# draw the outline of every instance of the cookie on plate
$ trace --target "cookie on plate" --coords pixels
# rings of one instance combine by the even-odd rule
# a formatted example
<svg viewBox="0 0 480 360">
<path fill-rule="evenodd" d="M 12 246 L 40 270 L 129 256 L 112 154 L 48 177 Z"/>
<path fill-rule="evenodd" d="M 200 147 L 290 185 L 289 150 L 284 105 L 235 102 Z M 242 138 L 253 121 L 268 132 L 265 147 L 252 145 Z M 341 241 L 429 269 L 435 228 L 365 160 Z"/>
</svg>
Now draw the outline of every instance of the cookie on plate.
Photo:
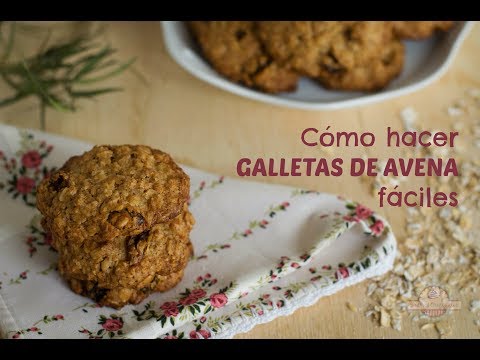
<svg viewBox="0 0 480 360">
<path fill-rule="evenodd" d="M 354 65 L 350 67 L 346 66 L 342 62 L 342 56 L 335 56 L 335 52 L 330 56 L 324 59 L 324 65 L 320 74 L 317 78 L 320 83 L 327 88 L 344 90 L 361 91 L 374 91 L 382 89 L 401 73 L 403 68 L 405 53 L 404 45 L 398 41 L 394 40 L 384 45 L 379 51 L 377 55 L 369 60 L 354 59 Z"/>
<path fill-rule="evenodd" d="M 347 90 L 376 90 L 383 87 L 401 71 L 403 64 L 403 46 L 393 35 L 392 26 L 388 22 L 370 21 L 295 21 L 283 22 L 279 21 L 269 22 L 263 21 L 258 24 L 260 37 L 269 53 L 276 61 L 305 75 L 317 79 L 328 88 Z"/>
<path fill-rule="evenodd" d="M 314 77 L 318 76 L 322 59 L 329 51 L 333 37 L 341 31 L 341 22 L 334 21 L 258 21 L 258 34 L 268 53 L 279 63 L 304 75 Z"/>
<path fill-rule="evenodd" d="M 454 21 L 392 21 L 393 28 L 396 35 L 401 38 L 406 39 L 411 39 L 415 40 L 422 39 L 429 37 L 436 31 L 447 31 L 454 25 Z"/>
<path fill-rule="evenodd" d="M 264 50 L 256 32 L 256 23 L 252 21 L 192 21 L 187 24 L 198 43 L 204 56 L 218 72 L 235 82 L 270 93 L 296 90 L 298 75 L 293 71 L 287 69 L 273 60 Z"/>
</svg>

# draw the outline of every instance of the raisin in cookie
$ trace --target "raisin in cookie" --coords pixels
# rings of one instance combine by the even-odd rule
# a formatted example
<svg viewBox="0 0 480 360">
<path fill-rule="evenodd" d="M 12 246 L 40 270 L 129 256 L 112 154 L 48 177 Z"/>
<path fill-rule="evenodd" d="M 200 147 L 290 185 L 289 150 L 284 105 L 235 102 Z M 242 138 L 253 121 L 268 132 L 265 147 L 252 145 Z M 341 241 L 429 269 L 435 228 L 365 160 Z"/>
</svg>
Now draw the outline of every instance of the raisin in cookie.
<svg viewBox="0 0 480 360">
<path fill-rule="evenodd" d="M 107 243 L 118 237 L 138 235 L 158 223 L 169 221 L 181 213 L 189 195 L 189 177 L 175 163 L 169 155 L 146 146 L 123 145 L 119 146 L 97 146 L 82 155 L 70 159 L 65 165 L 40 184 L 37 191 L 37 207 L 49 223 L 50 229 L 55 238 L 81 243 L 87 240 Z"/>
<path fill-rule="evenodd" d="M 204 56 L 219 73 L 238 83 L 270 93 L 295 90 L 298 79 L 297 73 L 287 69 L 276 62 L 265 52 L 256 32 L 256 23 L 251 21 L 193 21 L 188 23 L 190 29 L 198 43 Z"/>
<path fill-rule="evenodd" d="M 406 39 L 412 39 L 416 40 L 425 38 L 429 37 L 436 31 L 447 31 L 454 25 L 454 21 L 392 21 L 393 28 L 396 35 L 401 38 Z"/>
</svg>

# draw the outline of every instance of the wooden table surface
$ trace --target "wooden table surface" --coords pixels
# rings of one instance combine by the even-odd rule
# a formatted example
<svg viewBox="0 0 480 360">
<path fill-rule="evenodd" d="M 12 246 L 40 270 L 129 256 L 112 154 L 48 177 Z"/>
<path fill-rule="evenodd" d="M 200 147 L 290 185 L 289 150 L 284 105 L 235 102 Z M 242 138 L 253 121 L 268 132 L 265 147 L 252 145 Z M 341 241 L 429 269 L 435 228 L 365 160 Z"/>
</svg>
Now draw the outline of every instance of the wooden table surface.
<svg viewBox="0 0 480 360">
<path fill-rule="evenodd" d="M 172 154 L 177 161 L 209 171 L 236 177 L 236 162 L 243 157 L 285 158 L 296 157 L 332 157 L 319 147 L 306 147 L 299 139 L 303 129 L 313 127 L 323 130 L 329 125 L 333 131 L 371 131 L 378 135 L 384 133 L 387 126 L 404 129 L 399 114 L 404 107 L 413 106 L 420 115 L 419 119 L 425 128 L 448 129 L 453 119 L 446 114 L 446 108 L 454 101 L 465 96 L 465 91 L 473 87 L 480 88 L 480 24 L 476 24 L 461 48 L 452 66 L 442 78 L 423 90 L 385 102 L 346 110 L 317 112 L 297 110 L 274 106 L 242 98 L 216 88 L 190 75 L 169 57 L 164 46 L 160 27 L 158 22 L 118 22 L 107 24 L 106 36 L 119 51 L 118 56 L 125 59 L 136 55 L 135 69 L 141 76 L 129 71 L 110 83 L 124 87 L 124 92 L 104 96 L 94 101 L 85 100 L 79 104 L 81 108 L 76 114 L 59 113 L 52 110 L 47 111 L 47 131 L 97 143 L 143 143 L 160 148 Z M 365 292 L 365 282 L 319 300 L 315 305 L 298 310 L 293 314 L 256 327 L 246 334 L 239 334 L 237 338 L 407 338 L 437 337 L 435 330 L 421 331 L 417 323 L 405 319 L 402 332 L 380 327 L 364 316 L 363 312 L 353 312 L 346 307 L 347 300 L 361 309 L 369 302 Z M 317 177 L 288 177 L 254 178 L 258 181 L 286 184 L 341 194 L 370 206 L 386 216 L 392 225 L 398 239 L 402 242 L 405 225 L 405 208 L 379 208 L 377 198 L 372 196 L 368 186 L 357 178 L 344 175 L 339 178 Z M 34 128 L 39 128 L 38 114 L 34 102 L 27 102 L 0 109 L 0 122 Z M 453 329 L 452 337 L 480 337 L 467 303 L 463 303 L 463 310 L 453 313 L 448 320 Z M 379 145 L 367 150 L 360 148 L 335 148 L 335 155 L 347 158 L 364 154 L 384 159 L 395 155 L 393 150 Z M 38 46 L 38 39 L 23 39 L 24 47 Z M 75 31 L 86 24 L 70 24 L 67 31 Z M 5 88 L 0 87 L 0 94 L 4 94 Z M 452 298 L 458 298 L 458 294 L 450 294 Z"/>
</svg>

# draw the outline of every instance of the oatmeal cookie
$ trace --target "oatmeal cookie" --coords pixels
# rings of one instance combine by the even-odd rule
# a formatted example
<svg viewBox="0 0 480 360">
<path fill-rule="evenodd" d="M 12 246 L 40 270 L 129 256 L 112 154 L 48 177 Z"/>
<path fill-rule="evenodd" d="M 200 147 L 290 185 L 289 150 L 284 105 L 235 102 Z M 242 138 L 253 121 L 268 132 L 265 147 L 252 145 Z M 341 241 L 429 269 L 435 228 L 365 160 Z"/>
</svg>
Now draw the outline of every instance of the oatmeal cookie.
<svg viewBox="0 0 480 360">
<path fill-rule="evenodd" d="M 342 66 L 350 69 L 360 62 L 366 62 L 376 57 L 379 50 L 393 38 L 391 27 L 387 22 L 343 21 L 263 21 L 258 24 L 258 32 L 267 50 L 277 62 L 284 64 L 310 77 L 317 77 L 322 73 L 323 69 L 331 56 L 342 56 Z"/>
<path fill-rule="evenodd" d="M 383 87 L 400 72 L 403 66 L 404 52 L 403 46 L 393 35 L 392 25 L 388 22 L 372 21 L 296 21 L 287 22 L 276 21 L 272 22 L 259 22 L 258 27 L 259 36 L 265 44 L 266 49 L 276 61 L 305 75 L 319 80 L 324 86 L 335 89 L 350 90 L 376 90 Z"/>
<path fill-rule="evenodd" d="M 179 271 L 185 267 L 190 257 L 192 251 L 189 242 L 189 235 L 194 223 L 193 217 L 185 205 L 184 212 L 168 223 L 160 223 L 137 235 L 131 236 L 121 236 L 107 242 L 99 242 L 93 239 L 86 239 L 82 242 L 76 242 L 57 237 L 53 231 L 52 235 L 54 248 L 59 251 L 59 261 L 58 266 L 60 274 L 65 277 L 95 282 L 100 288 L 108 288 L 119 287 L 141 289 L 151 283 L 156 275 L 165 276 Z"/>
<path fill-rule="evenodd" d="M 387 85 L 393 79 L 400 74 L 403 68 L 405 52 L 403 43 L 397 41 L 392 41 L 379 50 L 378 56 L 368 61 L 363 61 L 359 60 L 353 67 L 349 68 L 341 63 L 341 56 L 337 57 L 334 55 L 325 61 L 326 66 L 322 70 L 317 79 L 324 86 L 328 88 L 335 89 L 358 91 L 373 91 L 381 89 Z"/>
<path fill-rule="evenodd" d="M 393 28 L 396 35 L 401 38 L 406 39 L 411 39 L 415 40 L 422 39 L 429 37 L 436 31 L 447 31 L 454 25 L 454 21 L 392 21 Z"/>
<path fill-rule="evenodd" d="M 340 22 L 333 21 L 329 22 L 313 21 L 260 21 L 258 24 L 258 35 L 263 43 L 267 52 L 279 63 L 289 68 L 299 71 L 302 75 L 313 76 L 318 76 L 319 61 L 328 51 L 331 45 L 331 39 L 340 31 Z"/>
<path fill-rule="evenodd" d="M 89 280 L 80 280 L 70 276 L 61 272 L 61 274 L 65 279 L 72 290 L 76 293 L 83 296 L 89 297 L 101 306 L 109 306 L 118 309 L 128 304 L 138 304 L 153 292 L 164 292 L 176 286 L 182 280 L 184 273 L 184 268 L 180 270 L 167 275 L 163 275 L 155 274 L 150 282 L 143 284 L 142 288 L 134 287 L 124 287 L 115 285 L 106 287 L 100 286 L 98 282 Z M 188 241 L 187 252 L 187 257 L 193 256 L 193 245 Z"/>
<path fill-rule="evenodd" d="M 189 196 L 189 178 L 168 154 L 140 145 L 122 145 L 120 146 L 97 146 L 80 156 L 71 158 L 66 164 L 41 183 L 37 190 L 37 207 L 49 223 L 49 227 L 55 238 L 76 243 L 90 242 L 107 243 L 121 237 L 139 235 L 158 223 L 169 221 L 179 215 Z"/>
<path fill-rule="evenodd" d="M 174 287 L 183 279 L 184 269 L 177 272 L 167 275 L 156 275 L 151 283 L 141 289 L 121 287 L 105 288 L 99 287 L 97 283 L 93 281 L 83 280 L 78 280 L 74 278 L 65 278 L 72 291 L 80 295 L 88 297 L 92 299 L 101 306 L 107 306 L 118 309 L 128 304 L 138 304 L 153 292 L 164 292 Z"/>
<path fill-rule="evenodd" d="M 272 93 L 295 90 L 299 76 L 294 72 L 285 68 L 276 62 L 265 52 L 256 32 L 256 23 L 252 21 L 193 21 L 188 23 L 190 29 L 198 43 L 205 57 L 218 72 L 230 79 L 241 84 L 267 92 Z"/>
</svg>

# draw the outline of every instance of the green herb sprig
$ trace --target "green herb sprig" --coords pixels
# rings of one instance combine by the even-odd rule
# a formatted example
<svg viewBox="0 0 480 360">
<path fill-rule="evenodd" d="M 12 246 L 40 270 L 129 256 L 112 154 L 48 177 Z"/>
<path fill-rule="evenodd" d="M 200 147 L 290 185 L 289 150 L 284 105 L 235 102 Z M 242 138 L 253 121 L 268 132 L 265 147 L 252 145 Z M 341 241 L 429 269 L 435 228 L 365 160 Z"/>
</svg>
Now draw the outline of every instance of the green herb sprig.
<svg viewBox="0 0 480 360">
<path fill-rule="evenodd" d="M 113 57 L 116 50 L 109 45 L 103 45 L 98 43 L 96 35 L 83 35 L 62 43 L 46 46 L 48 39 L 36 55 L 11 62 L 9 60 L 14 47 L 15 40 L 16 24 L 12 23 L 9 28 L 8 36 L 4 36 L 0 26 L 0 39 L 4 49 L 0 57 L 0 76 L 12 91 L 8 96 L 0 99 L 0 106 L 7 106 L 30 97 L 38 98 L 40 105 L 40 117 L 41 127 L 45 129 L 45 109 L 49 107 L 65 112 L 74 112 L 77 108 L 76 104 L 79 99 L 86 98 L 91 99 L 97 96 L 122 90 L 117 87 L 94 87 L 93 85 L 120 74 L 130 67 L 135 60 L 134 58 L 124 62 L 120 62 Z"/>
</svg>

